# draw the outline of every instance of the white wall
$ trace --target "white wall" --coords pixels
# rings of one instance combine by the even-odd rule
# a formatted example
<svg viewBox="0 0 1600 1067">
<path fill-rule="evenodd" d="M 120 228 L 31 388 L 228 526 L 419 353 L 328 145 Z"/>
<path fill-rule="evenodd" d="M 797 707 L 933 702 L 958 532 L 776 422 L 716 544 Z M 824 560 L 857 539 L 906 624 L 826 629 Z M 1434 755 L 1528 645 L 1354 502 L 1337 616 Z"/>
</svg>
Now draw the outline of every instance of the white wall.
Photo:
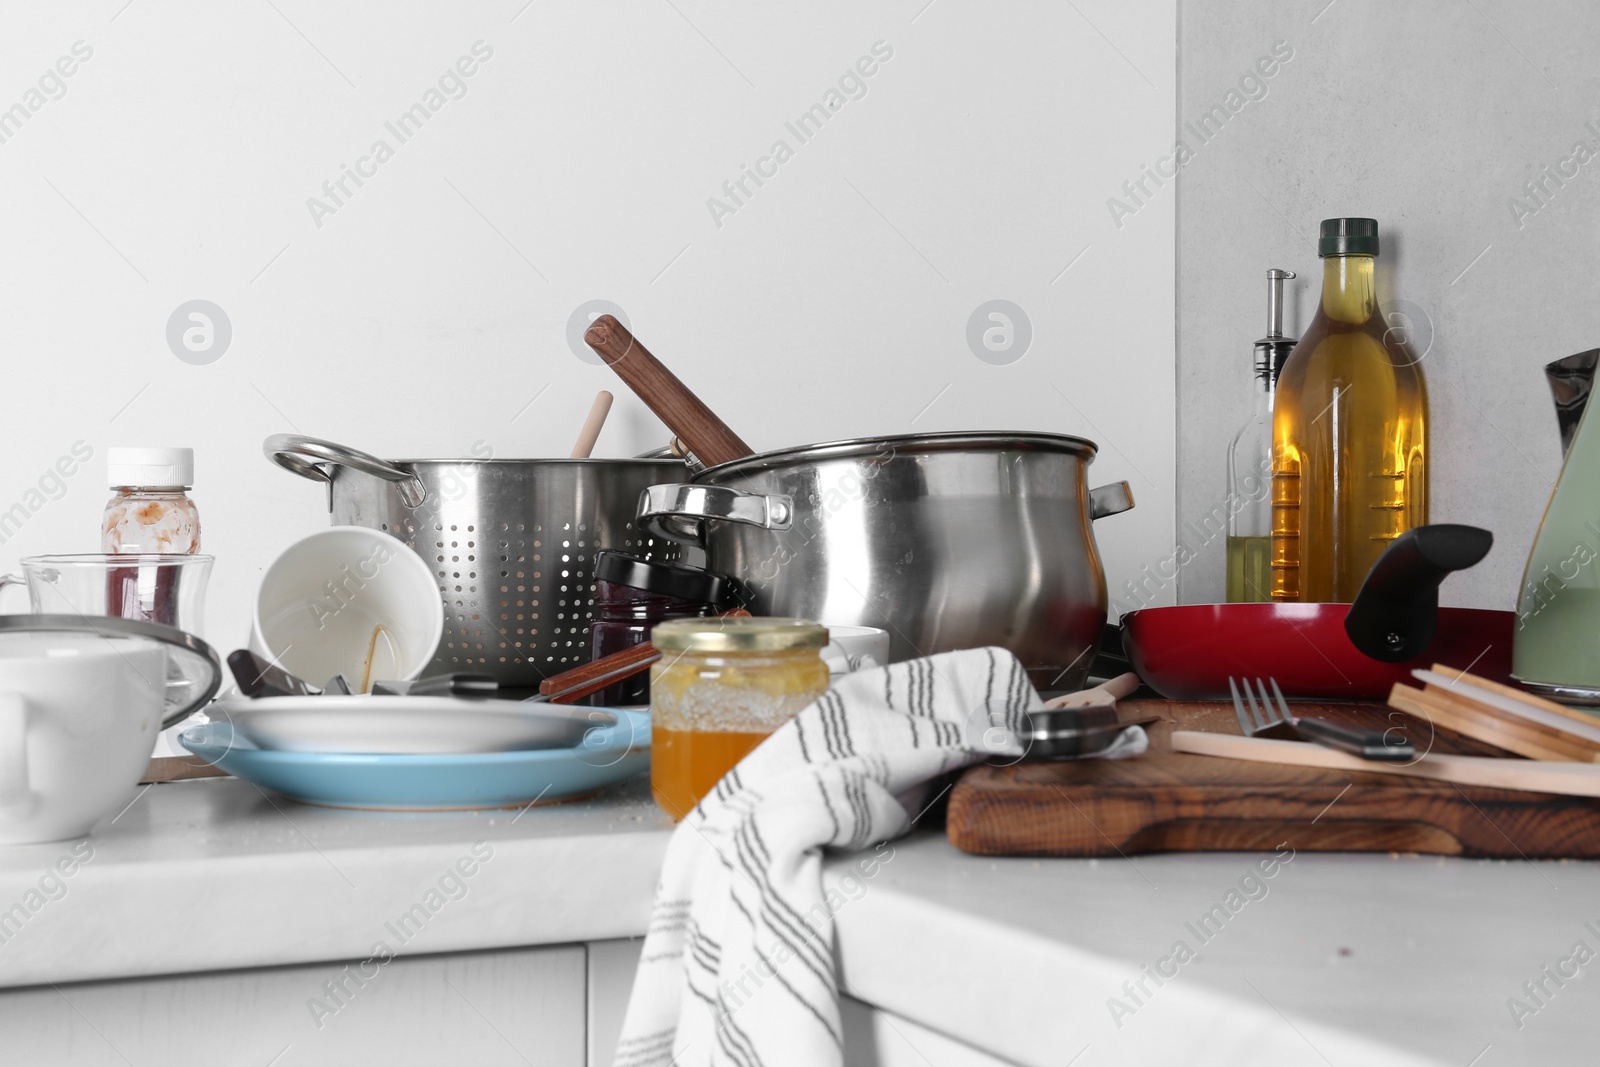
<svg viewBox="0 0 1600 1067">
<path fill-rule="evenodd" d="M 1247 412 L 1251 342 L 1265 329 L 1264 273 L 1270 266 L 1296 270 L 1294 331 L 1311 322 L 1321 276 L 1315 245 L 1319 219 L 1339 215 L 1375 216 L 1381 225 L 1380 300 L 1395 326 L 1411 330 L 1429 390 L 1431 519 L 1482 525 L 1496 533 L 1496 547 L 1481 565 L 1444 583 L 1445 603 L 1507 609 L 1514 607 L 1525 559 L 1560 464 L 1559 438 L 1542 367 L 1546 362 L 1600 344 L 1600 311 L 1593 296 L 1599 263 L 1600 189 L 1592 162 L 1550 195 L 1535 215 L 1514 212 L 1513 197 L 1531 205 L 1523 183 L 1570 156 L 1580 140 L 1600 154 L 1599 74 L 1590 54 L 1600 35 L 1600 11 L 1593 4 L 1496 0 L 1327 1 L 1183 0 L 1179 119 L 1197 120 L 1276 41 L 1290 41 L 1295 55 L 1271 81 L 1267 98 L 1244 107 L 1183 171 L 1179 192 L 1180 524 L 1194 521 L 1225 497 L 1225 445 Z M 1220 540 L 1180 576 L 1185 602 L 1220 600 L 1224 567 Z"/>
<path fill-rule="evenodd" d="M 1139 509 L 1101 526 L 1113 586 L 1170 545 L 1173 531 L 1173 196 L 1114 227 L 1104 202 L 1171 138 L 1176 10 L 1167 2 L 810 4 L 779 9 L 698 1 L 315 5 L 299 0 L 240 5 L 105 2 L 88 5 L 9 5 L 0 18 L 0 108 L 16 102 L 80 39 L 94 54 L 0 146 L 0 341 L 10 390 L 0 443 L 0 510 L 12 506 L 81 438 L 97 456 L 0 547 L 0 563 L 41 551 L 94 550 L 108 444 L 193 445 L 207 550 L 218 555 L 207 636 L 225 648 L 242 641 L 258 574 L 283 544 L 326 523 L 321 490 L 267 465 L 259 449 L 268 433 L 300 430 L 392 457 L 465 457 L 479 441 L 502 457 L 565 454 L 595 391 L 619 382 L 566 347 L 566 320 L 581 303 L 601 297 L 622 305 L 642 339 L 758 449 L 860 435 L 966 428 L 1038 429 L 1081 434 L 1102 442 L 1096 481 L 1131 480 Z M 1032 348 L 1008 367 L 979 361 L 965 341 L 969 315 L 995 297 L 1020 304 L 1033 324 Z M 233 325 L 231 347 L 208 366 L 180 362 L 164 337 L 169 315 L 192 298 L 219 304 Z M 894 54 L 806 145 L 784 129 L 881 40 Z M 384 129 L 481 40 L 493 53 L 407 144 Z M 706 201 L 783 137 L 796 153 L 733 215 L 714 223 Z M 382 138 L 396 151 L 335 213 L 314 222 L 306 200 Z M 664 442 L 664 430 L 638 402 L 621 397 L 596 454 L 627 455 Z"/>
</svg>

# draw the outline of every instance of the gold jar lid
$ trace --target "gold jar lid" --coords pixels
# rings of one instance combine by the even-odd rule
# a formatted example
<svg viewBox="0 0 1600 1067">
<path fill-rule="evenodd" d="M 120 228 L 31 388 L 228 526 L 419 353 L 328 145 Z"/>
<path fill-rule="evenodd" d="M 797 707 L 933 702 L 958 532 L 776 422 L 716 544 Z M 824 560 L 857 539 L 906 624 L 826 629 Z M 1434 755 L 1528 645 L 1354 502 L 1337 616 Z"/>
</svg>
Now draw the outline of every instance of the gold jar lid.
<svg viewBox="0 0 1600 1067">
<path fill-rule="evenodd" d="M 775 617 L 735 617 L 666 620 L 656 625 L 651 632 L 651 643 L 659 650 L 699 652 L 770 652 L 823 648 L 828 642 L 828 631 L 824 626 L 807 620 Z"/>
</svg>

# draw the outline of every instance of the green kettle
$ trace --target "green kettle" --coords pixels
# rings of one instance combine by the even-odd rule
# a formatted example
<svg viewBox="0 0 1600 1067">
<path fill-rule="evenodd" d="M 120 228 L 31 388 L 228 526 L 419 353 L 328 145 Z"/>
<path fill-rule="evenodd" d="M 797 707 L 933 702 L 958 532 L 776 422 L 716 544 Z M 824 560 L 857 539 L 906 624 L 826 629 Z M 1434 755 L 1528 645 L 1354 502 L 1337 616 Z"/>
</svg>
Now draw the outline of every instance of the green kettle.
<svg viewBox="0 0 1600 1067">
<path fill-rule="evenodd" d="M 1600 361 L 1600 348 L 1552 361 L 1545 369 L 1555 404 L 1564 452 L 1563 465 L 1538 530 L 1525 568 L 1517 609 L 1518 619 L 1513 642 L 1513 676 L 1530 690 L 1567 703 L 1600 705 L 1600 420 L 1591 426 L 1586 410 Z"/>
</svg>

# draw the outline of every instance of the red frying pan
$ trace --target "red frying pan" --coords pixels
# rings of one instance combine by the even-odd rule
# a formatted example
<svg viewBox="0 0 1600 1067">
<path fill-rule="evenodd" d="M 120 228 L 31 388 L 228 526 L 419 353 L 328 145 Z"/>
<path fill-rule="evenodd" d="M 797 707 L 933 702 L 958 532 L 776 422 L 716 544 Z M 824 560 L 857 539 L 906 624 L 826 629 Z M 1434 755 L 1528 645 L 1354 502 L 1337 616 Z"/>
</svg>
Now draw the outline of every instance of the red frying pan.
<svg viewBox="0 0 1600 1067">
<path fill-rule="evenodd" d="M 1515 613 L 1507 611 L 1438 607 L 1438 585 L 1449 573 L 1474 565 L 1486 555 L 1494 539 L 1488 531 L 1468 526 L 1442 524 L 1415 528 L 1395 540 L 1374 566 L 1353 604 L 1288 602 L 1196 605 L 1138 609 L 1120 617 L 1124 649 L 1140 677 L 1164 697 L 1183 700 L 1229 699 L 1229 677 L 1275 678 L 1286 697 L 1384 701 L 1395 682 L 1412 682 L 1411 670 L 1443 663 L 1509 685 Z"/>
</svg>

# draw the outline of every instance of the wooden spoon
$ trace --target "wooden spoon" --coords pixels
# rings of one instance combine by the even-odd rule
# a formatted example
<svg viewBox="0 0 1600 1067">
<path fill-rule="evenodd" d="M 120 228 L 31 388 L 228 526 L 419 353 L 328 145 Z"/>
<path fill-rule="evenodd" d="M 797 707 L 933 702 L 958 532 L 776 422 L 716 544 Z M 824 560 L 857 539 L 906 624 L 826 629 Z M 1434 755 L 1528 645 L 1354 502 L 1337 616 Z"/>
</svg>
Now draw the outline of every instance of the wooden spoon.
<svg viewBox="0 0 1600 1067">
<path fill-rule="evenodd" d="M 569 458 L 589 458 L 613 403 L 613 394 L 602 389 L 597 395 Z"/>
<path fill-rule="evenodd" d="M 751 456 L 754 451 L 724 423 L 612 315 L 600 315 L 585 333 L 584 340 L 687 446 L 703 464 L 714 466 Z"/>
</svg>

